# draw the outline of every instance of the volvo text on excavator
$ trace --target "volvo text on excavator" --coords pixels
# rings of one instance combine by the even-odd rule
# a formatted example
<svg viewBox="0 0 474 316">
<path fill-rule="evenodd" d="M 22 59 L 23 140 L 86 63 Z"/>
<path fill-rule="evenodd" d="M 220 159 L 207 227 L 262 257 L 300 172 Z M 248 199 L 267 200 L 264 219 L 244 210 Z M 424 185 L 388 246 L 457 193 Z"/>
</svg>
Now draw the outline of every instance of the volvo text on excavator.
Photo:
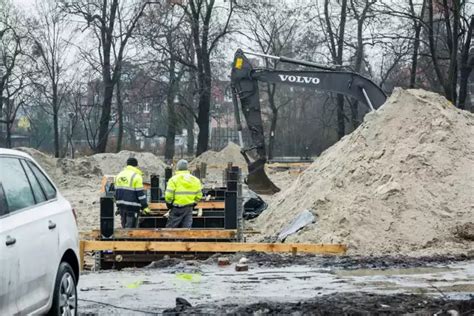
<svg viewBox="0 0 474 316">
<path fill-rule="evenodd" d="M 267 158 L 258 84 L 259 81 L 268 83 L 283 84 L 306 87 L 317 90 L 336 93 L 345 95 L 365 104 L 373 111 L 382 105 L 386 101 L 386 96 L 382 89 L 373 82 L 357 73 L 339 70 L 334 67 L 329 67 L 311 62 L 298 60 L 291 58 L 267 55 L 243 51 L 239 49 L 235 52 L 231 75 L 231 86 L 236 120 L 238 127 L 241 151 L 248 165 L 247 183 L 250 189 L 260 194 L 272 194 L 278 192 L 279 188 L 268 178 L 264 169 Z M 266 58 L 272 58 L 277 59 L 281 62 L 310 67 L 317 70 L 295 70 L 295 71 L 254 68 L 245 54 L 251 54 Z M 244 148 L 242 136 L 242 127 L 240 119 L 239 102 L 250 133 L 252 144 Z M 248 155 L 251 150 L 255 153 L 255 158 L 252 162 Z"/>
</svg>

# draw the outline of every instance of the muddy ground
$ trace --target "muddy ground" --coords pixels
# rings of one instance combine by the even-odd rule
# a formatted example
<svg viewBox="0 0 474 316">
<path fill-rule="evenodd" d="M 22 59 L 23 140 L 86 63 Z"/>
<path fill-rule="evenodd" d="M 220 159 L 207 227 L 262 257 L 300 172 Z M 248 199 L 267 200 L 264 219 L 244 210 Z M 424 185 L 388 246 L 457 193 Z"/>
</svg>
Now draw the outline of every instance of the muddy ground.
<svg viewBox="0 0 474 316">
<path fill-rule="evenodd" d="M 153 315 L 226 314 L 249 315 L 276 314 L 307 315 L 366 315 L 370 314 L 395 315 L 404 314 L 427 315 L 474 315 L 474 257 L 466 256 L 411 258 L 397 257 L 359 258 L 354 257 L 269 255 L 256 253 L 245 255 L 248 260 L 249 272 L 235 272 L 235 264 L 244 254 L 230 256 L 231 266 L 217 267 L 217 255 L 204 261 L 185 261 L 174 259 L 166 259 L 140 269 L 133 268 L 83 273 L 79 284 L 80 312 L 85 315 Z"/>
<path fill-rule="evenodd" d="M 359 293 L 339 293 L 317 297 L 307 301 L 292 303 L 264 302 L 242 306 L 227 304 L 223 306 L 198 306 L 194 307 L 183 304 L 178 301 L 176 308 L 165 310 L 164 315 L 220 314 L 237 315 L 265 315 L 269 314 L 276 315 L 369 315 L 373 314 L 380 315 L 400 315 L 404 314 L 417 315 L 472 315 L 474 312 L 474 299 L 466 300 L 453 300 L 435 299 L 420 295 L 408 295 L 404 294 L 392 295 L 382 295 L 361 292 Z"/>
</svg>

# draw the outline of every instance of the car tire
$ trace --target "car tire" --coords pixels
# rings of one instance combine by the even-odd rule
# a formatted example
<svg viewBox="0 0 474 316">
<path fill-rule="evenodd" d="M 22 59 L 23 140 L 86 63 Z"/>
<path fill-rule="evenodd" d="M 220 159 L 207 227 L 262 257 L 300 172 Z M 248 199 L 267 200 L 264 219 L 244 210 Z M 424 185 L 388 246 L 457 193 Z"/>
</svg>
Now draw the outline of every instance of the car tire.
<svg viewBox="0 0 474 316">
<path fill-rule="evenodd" d="M 71 266 L 66 262 L 61 262 L 57 273 L 54 290 L 53 297 L 53 301 L 51 309 L 48 314 L 52 316 L 63 315 L 77 316 L 77 283 L 75 275 Z"/>
</svg>

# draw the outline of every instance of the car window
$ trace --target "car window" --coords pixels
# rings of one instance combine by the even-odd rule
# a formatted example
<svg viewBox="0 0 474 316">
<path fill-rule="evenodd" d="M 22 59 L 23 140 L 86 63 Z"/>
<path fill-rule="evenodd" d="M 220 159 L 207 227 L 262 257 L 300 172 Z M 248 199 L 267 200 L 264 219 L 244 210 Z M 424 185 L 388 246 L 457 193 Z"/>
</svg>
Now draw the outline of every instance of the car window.
<svg viewBox="0 0 474 316">
<path fill-rule="evenodd" d="M 36 203 L 40 203 L 46 201 L 46 197 L 44 193 L 42 188 L 33 172 L 28 165 L 25 160 L 22 160 L 21 162 L 23 166 L 29 180 L 30 184 L 32 188 Z"/>
<path fill-rule="evenodd" d="M 48 179 L 33 162 L 27 161 L 28 165 L 30 166 L 32 170 L 42 187 L 45 193 L 48 200 L 52 199 L 56 197 L 56 191 L 54 187 Z"/>
<path fill-rule="evenodd" d="M 7 214 L 8 206 L 6 202 L 5 196 L 2 184 L 0 180 L 0 217 L 3 215 Z"/>
<path fill-rule="evenodd" d="M 2 185 L 8 206 L 9 212 L 11 212 L 34 205 L 35 201 L 33 195 L 30 185 L 19 159 L 3 157 L 4 158 L 0 158 L 0 175 L 0 181 Z"/>
</svg>

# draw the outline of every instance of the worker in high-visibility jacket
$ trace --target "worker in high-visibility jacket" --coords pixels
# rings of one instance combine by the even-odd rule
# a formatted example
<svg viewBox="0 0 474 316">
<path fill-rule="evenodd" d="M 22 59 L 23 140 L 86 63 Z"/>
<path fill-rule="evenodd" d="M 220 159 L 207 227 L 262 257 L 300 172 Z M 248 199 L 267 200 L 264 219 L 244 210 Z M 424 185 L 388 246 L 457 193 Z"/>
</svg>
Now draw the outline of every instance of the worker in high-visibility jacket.
<svg viewBox="0 0 474 316">
<path fill-rule="evenodd" d="M 147 197 L 143 185 L 143 173 L 138 167 L 138 163 L 137 159 L 132 157 L 127 160 L 127 165 L 115 178 L 115 202 L 117 206 L 117 214 L 121 214 L 121 224 L 123 228 L 135 228 L 137 224 L 137 218 L 141 209 L 143 214 L 151 213 L 147 203 Z"/>
<path fill-rule="evenodd" d="M 191 228 L 193 219 L 192 214 L 194 206 L 202 199 L 202 186 L 200 180 L 188 171 L 188 162 L 185 160 L 179 160 L 176 166 L 176 174 L 168 181 L 165 193 L 165 200 L 169 208 L 171 208 L 166 226 L 168 228 Z"/>
</svg>

